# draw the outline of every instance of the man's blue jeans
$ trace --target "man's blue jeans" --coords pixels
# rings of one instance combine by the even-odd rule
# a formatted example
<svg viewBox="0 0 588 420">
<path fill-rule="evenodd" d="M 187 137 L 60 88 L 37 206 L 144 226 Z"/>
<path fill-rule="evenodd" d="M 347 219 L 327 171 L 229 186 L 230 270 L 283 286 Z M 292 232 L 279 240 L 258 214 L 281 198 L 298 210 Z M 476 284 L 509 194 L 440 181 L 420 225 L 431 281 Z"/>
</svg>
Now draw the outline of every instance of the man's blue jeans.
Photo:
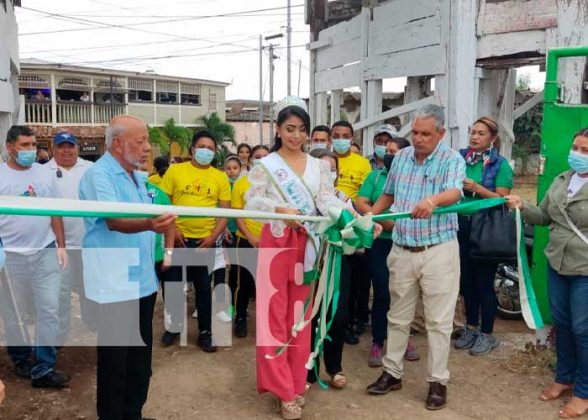
<svg viewBox="0 0 588 420">
<path fill-rule="evenodd" d="M 556 330 L 556 342 L 557 364 L 555 382 L 562 384 L 574 384 L 573 392 L 576 397 L 588 399 L 588 276 L 571 276 L 561 275 L 549 267 L 548 289 L 551 312 Z"/>
<path fill-rule="evenodd" d="M 57 259 L 56 250 L 53 244 L 48 247 L 32 255 L 24 255 L 7 251 L 6 268 L 14 299 L 8 294 L 6 284 L 2 289 L 3 313 L 6 325 L 6 336 L 9 354 L 13 363 L 24 361 L 30 361 L 34 350 L 35 359 L 31 374 L 32 379 L 40 378 L 53 371 L 57 355 L 55 347 L 59 325 L 58 312 L 61 281 L 61 275 Z M 26 307 L 27 296 L 32 294 L 36 313 L 34 348 L 27 337 L 23 337 L 24 325 L 19 326 L 18 319 L 24 322 Z M 14 304 L 18 312 L 18 317 L 15 311 Z"/>
<path fill-rule="evenodd" d="M 370 249 L 366 249 L 367 262 L 373 288 L 372 319 L 372 329 L 373 343 L 383 347 L 386 338 L 388 325 L 387 314 L 390 307 L 389 276 L 389 272 L 386 261 L 392 246 L 392 241 L 388 239 L 377 238 Z"/>
</svg>

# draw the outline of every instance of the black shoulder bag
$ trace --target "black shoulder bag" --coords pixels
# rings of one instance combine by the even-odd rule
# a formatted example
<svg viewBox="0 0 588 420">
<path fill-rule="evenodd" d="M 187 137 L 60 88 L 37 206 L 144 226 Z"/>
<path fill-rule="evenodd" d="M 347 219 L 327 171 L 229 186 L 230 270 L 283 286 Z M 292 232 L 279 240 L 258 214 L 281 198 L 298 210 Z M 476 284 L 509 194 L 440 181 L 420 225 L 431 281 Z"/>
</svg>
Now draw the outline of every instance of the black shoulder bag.
<svg viewBox="0 0 588 420">
<path fill-rule="evenodd" d="M 471 217 L 470 248 L 470 257 L 474 260 L 488 262 L 516 262 L 517 258 L 517 243 L 516 222 L 513 216 L 508 210 L 505 205 L 501 205 L 476 212 Z"/>
</svg>

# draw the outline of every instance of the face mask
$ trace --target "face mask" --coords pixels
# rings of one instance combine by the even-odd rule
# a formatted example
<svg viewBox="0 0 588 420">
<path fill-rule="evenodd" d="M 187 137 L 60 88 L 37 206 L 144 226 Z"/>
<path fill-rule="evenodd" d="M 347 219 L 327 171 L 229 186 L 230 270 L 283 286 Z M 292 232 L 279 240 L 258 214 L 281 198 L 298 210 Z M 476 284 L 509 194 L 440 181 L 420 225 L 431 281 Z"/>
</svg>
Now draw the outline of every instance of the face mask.
<svg viewBox="0 0 588 420">
<path fill-rule="evenodd" d="M 584 174 L 588 173 L 588 155 L 583 154 L 575 151 L 571 151 L 568 157 L 568 162 L 571 168 L 579 174 Z"/>
<path fill-rule="evenodd" d="M 384 156 L 384 165 L 387 171 L 390 171 L 390 168 L 395 156 L 390 154 L 388 154 Z"/>
<path fill-rule="evenodd" d="M 312 143 L 311 147 L 311 151 L 314 150 L 326 150 L 327 146 L 327 144 L 325 143 Z"/>
<path fill-rule="evenodd" d="M 374 152 L 377 157 L 381 159 L 382 159 L 385 157 L 387 150 L 386 151 L 386 146 L 382 145 L 376 145 L 374 149 Z"/>
<path fill-rule="evenodd" d="M 331 171 L 330 174 L 331 182 L 334 184 L 338 177 L 337 171 Z"/>
<path fill-rule="evenodd" d="M 36 158 L 36 150 L 20 150 L 18 151 L 17 152 L 16 161 L 18 165 L 25 167 L 29 167 L 35 162 Z"/>
<path fill-rule="evenodd" d="M 136 177 L 139 181 L 144 183 L 147 182 L 148 177 L 149 175 L 147 171 L 137 170 L 135 170 Z"/>
<path fill-rule="evenodd" d="M 259 162 L 260 164 L 261 159 L 252 159 L 251 164 L 252 162 L 252 166 L 256 166 Z"/>
<path fill-rule="evenodd" d="M 47 158 L 43 159 L 41 159 L 36 162 L 40 164 L 45 164 L 49 162 L 49 159 Z"/>
<path fill-rule="evenodd" d="M 194 157 L 197 163 L 200 165 L 204 166 L 209 165 L 212 161 L 214 157 L 215 153 L 212 151 L 208 149 L 204 148 L 199 148 L 194 151 Z"/>
<path fill-rule="evenodd" d="M 348 152 L 351 146 L 351 139 L 333 139 L 333 149 L 336 153 L 340 154 L 344 154 Z"/>
</svg>

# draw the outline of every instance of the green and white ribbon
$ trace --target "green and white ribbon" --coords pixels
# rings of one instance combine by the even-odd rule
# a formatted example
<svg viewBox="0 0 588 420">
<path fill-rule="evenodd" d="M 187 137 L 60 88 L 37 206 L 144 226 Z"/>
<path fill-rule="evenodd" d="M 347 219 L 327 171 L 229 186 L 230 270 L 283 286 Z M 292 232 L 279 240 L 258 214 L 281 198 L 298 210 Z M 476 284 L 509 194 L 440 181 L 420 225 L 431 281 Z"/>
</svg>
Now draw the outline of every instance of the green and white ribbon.
<svg viewBox="0 0 588 420">
<path fill-rule="evenodd" d="M 532 279 L 527 256 L 526 246 L 524 240 L 524 225 L 522 216 L 520 209 L 516 208 L 515 217 L 517 229 L 517 266 L 519 281 L 519 289 L 520 303 L 523 317 L 528 327 L 532 329 L 539 330 L 545 328 L 536 299 L 533 287 Z"/>
<path fill-rule="evenodd" d="M 351 254 L 359 248 L 369 248 L 373 240 L 373 223 L 379 221 L 397 220 L 412 217 L 409 212 L 354 218 L 348 211 L 332 208 L 327 216 L 306 216 L 231 209 L 159 205 L 29 197 L 0 196 L 0 214 L 11 215 L 80 217 L 107 218 L 141 218 L 154 217 L 169 213 L 182 217 L 194 218 L 203 217 L 261 219 L 264 220 L 293 220 L 314 222 L 318 224 L 317 231 L 323 238 L 313 276 L 317 292 L 312 312 L 313 316 L 320 312 L 319 332 L 314 344 L 313 357 L 320 353 L 330 325 L 326 320 L 329 304 L 333 318 L 339 297 L 340 267 L 342 254 Z M 523 238 L 523 225 L 521 213 L 516 211 L 520 302 L 523 315 L 528 327 L 534 329 L 543 328 L 543 322 L 540 315 L 532 285 Z M 464 215 L 470 215 L 480 210 L 504 204 L 507 199 L 501 198 L 491 198 L 463 203 L 435 209 L 434 214 L 458 213 Z M 293 335 L 306 326 L 308 322 L 303 319 L 293 326 Z M 311 301 L 305 303 L 304 314 Z"/>
<path fill-rule="evenodd" d="M 307 370 L 315 369 L 317 379 L 321 387 L 326 389 L 328 387 L 320 378 L 318 374 L 318 366 L 315 362 L 316 358 L 323 356 L 324 341 L 329 339 L 328 332 L 334 319 L 339 302 L 340 294 L 340 277 L 342 256 L 352 254 L 359 248 L 370 248 L 374 239 L 374 225 L 371 216 L 363 216 L 356 218 L 347 209 L 330 208 L 328 214 L 331 221 L 318 223 L 317 231 L 323 239 L 315 271 L 318 275 L 317 290 L 310 319 L 299 324 L 302 328 L 318 314 L 319 318 L 312 351 L 306 365 Z M 329 321 L 327 317 L 330 308 Z M 313 299 L 311 294 L 308 299 Z"/>
</svg>

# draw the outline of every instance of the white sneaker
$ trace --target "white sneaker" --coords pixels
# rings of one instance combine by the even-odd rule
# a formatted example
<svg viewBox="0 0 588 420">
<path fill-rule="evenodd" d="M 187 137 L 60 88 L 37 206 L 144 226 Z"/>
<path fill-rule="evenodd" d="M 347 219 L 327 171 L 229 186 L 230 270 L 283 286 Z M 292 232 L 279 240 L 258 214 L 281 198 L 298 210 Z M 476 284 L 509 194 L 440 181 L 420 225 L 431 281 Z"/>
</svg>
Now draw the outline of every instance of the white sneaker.
<svg viewBox="0 0 588 420">
<path fill-rule="evenodd" d="M 192 314 L 192 318 L 197 319 L 198 317 L 198 313 L 196 308 Z"/>
<path fill-rule="evenodd" d="M 232 317 L 225 311 L 221 311 L 216 314 L 217 321 L 218 320 L 222 322 L 227 323 L 233 322 L 232 321 Z"/>
</svg>

